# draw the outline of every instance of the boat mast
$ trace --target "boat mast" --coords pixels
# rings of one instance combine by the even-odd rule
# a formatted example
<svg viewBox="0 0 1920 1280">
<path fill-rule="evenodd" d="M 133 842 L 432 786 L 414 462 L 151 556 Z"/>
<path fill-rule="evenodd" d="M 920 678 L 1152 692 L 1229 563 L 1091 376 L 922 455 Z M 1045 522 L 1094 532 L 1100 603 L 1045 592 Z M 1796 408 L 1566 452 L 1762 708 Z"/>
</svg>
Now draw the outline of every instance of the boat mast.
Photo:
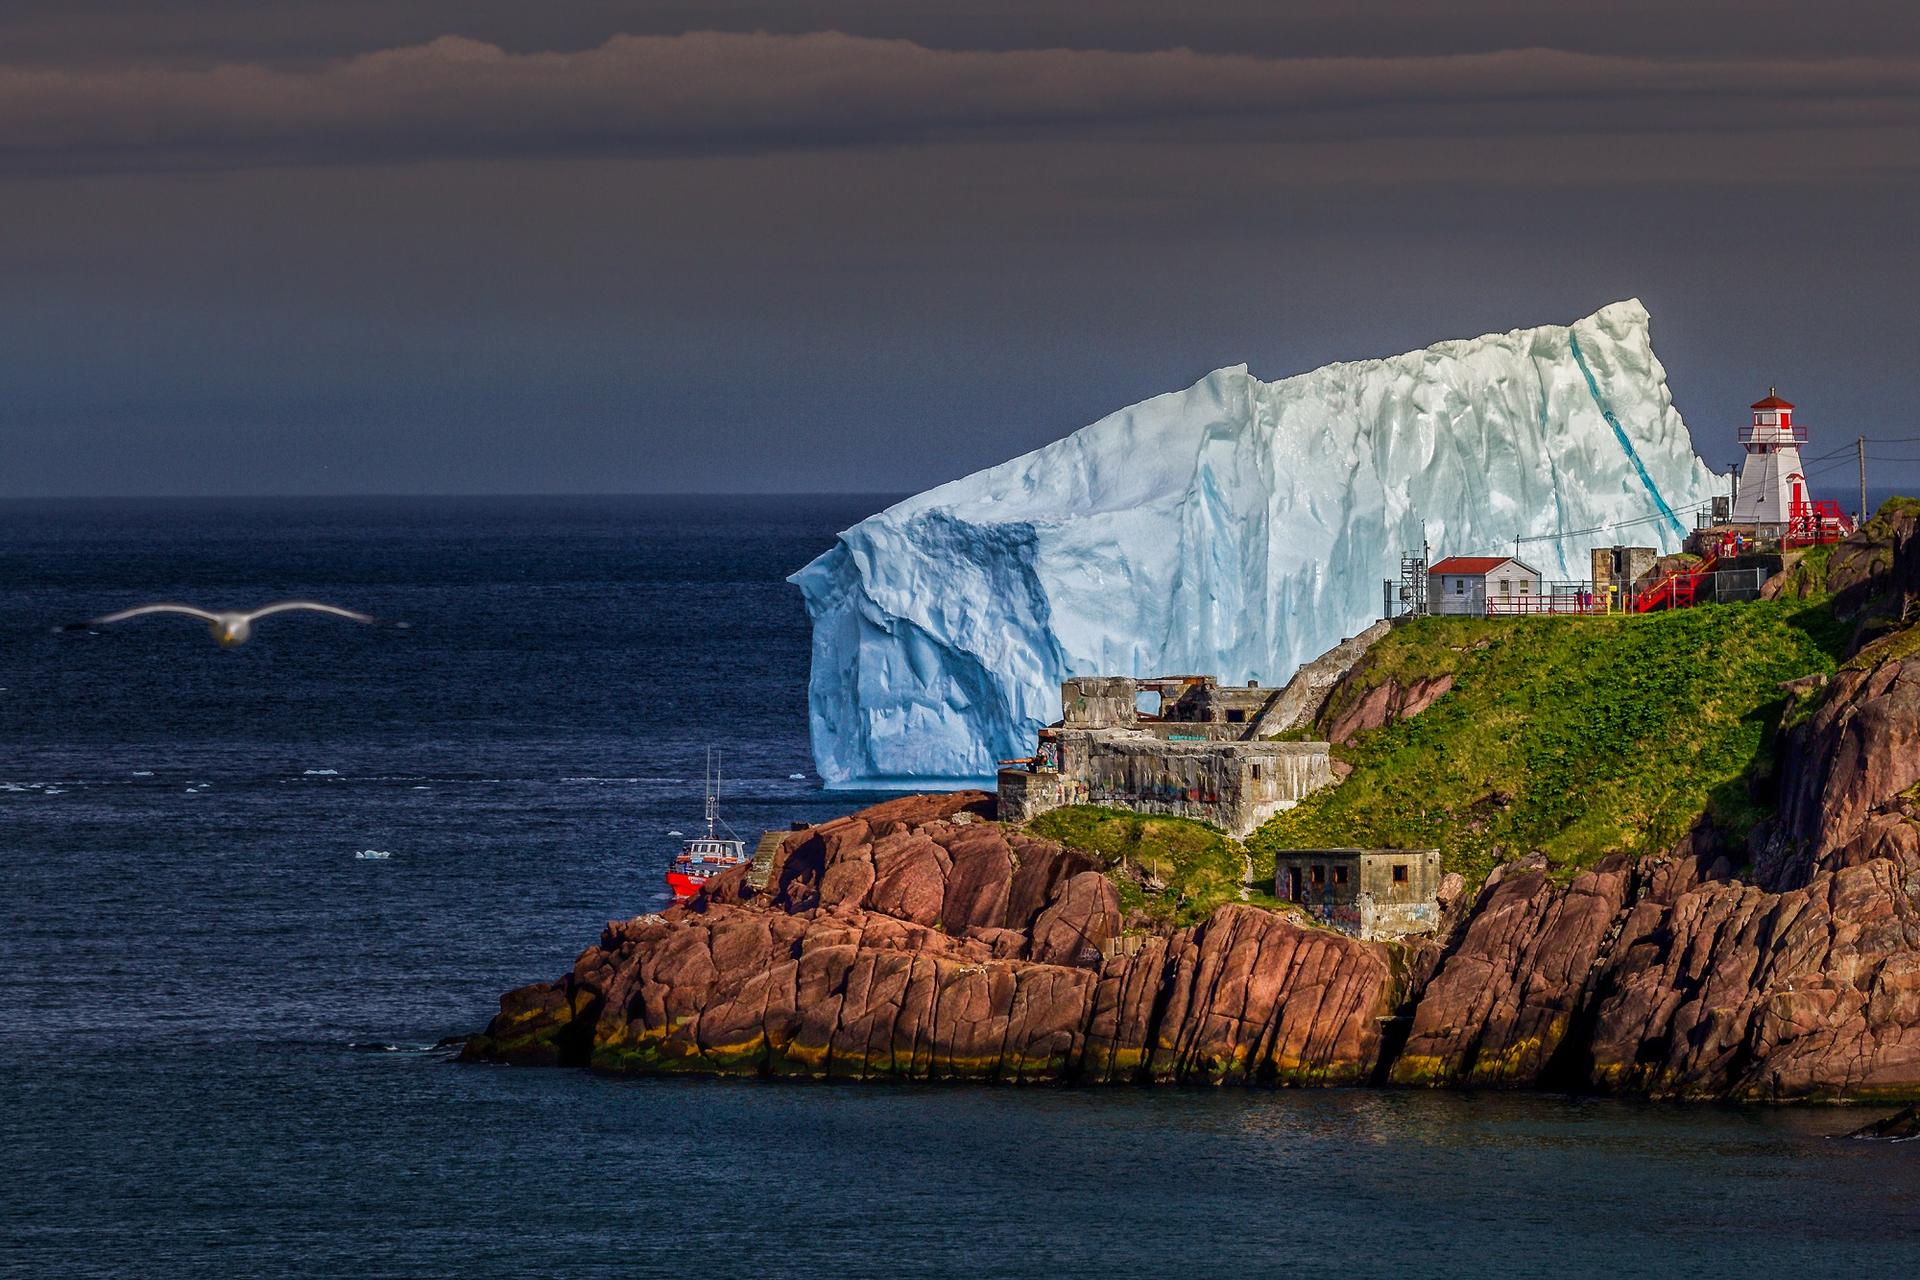
<svg viewBox="0 0 1920 1280">
<path fill-rule="evenodd" d="M 710 746 L 707 750 L 707 782 L 705 806 L 705 815 L 709 839 L 716 838 L 717 804 L 717 793 L 719 782 L 719 770 L 716 750 Z"/>
</svg>

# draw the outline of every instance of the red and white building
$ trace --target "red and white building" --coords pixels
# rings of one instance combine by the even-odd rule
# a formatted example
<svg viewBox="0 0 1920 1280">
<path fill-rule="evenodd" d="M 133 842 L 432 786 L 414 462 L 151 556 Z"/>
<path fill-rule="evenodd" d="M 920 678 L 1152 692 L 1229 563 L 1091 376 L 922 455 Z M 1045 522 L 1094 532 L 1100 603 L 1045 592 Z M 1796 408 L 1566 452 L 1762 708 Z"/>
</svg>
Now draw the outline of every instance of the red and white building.
<svg viewBox="0 0 1920 1280">
<path fill-rule="evenodd" d="M 1833 500 L 1813 500 L 1807 484 L 1800 448 L 1807 443 L 1807 429 L 1793 422 L 1794 406 L 1771 391 L 1768 397 L 1752 405 L 1752 421 L 1740 431 L 1740 441 L 1746 453 L 1731 509 L 1731 524 L 1752 525 L 1763 531 L 1777 530 L 1785 547 L 1831 542 L 1853 532 L 1854 522 Z"/>
<path fill-rule="evenodd" d="M 1541 573 L 1513 557 L 1487 556 L 1449 556 L 1433 564 L 1428 571 L 1428 610 L 1431 614 L 1476 616 L 1552 611 L 1542 593 Z"/>
<path fill-rule="evenodd" d="M 1788 525 L 1797 509 L 1807 507 L 1809 500 L 1800 447 L 1807 442 L 1806 428 L 1792 423 L 1793 405 L 1773 393 L 1751 406 L 1751 423 L 1740 430 L 1739 439 L 1745 453 L 1731 514 L 1733 524 Z"/>
</svg>

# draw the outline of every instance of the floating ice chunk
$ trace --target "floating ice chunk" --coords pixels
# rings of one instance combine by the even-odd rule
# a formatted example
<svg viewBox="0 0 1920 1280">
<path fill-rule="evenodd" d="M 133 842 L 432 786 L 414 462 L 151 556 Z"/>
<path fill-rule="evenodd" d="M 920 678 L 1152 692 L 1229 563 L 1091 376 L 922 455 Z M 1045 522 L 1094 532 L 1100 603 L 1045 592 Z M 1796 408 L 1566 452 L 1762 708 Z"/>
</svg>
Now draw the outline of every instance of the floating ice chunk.
<svg viewBox="0 0 1920 1280">
<path fill-rule="evenodd" d="M 1381 616 L 1383 580 L 1397 578 L 1403 551 L 1431 543 L 1433 555 L 1511 553 L 1519 536 L 1521 557 L 1551 580 L 1585 580 L 1590 547 L 1625 542 L 1675 550 L 1695 510 L 1725 487 L 1697 457 L 1650 345 L 1645 308 L 1628 300 L 1575 323 L 1450 342 L 1396 357 L 1336 364 L 1270 384 L 1237 365 L 1114 414 L 1034 452 L 903 501 L 842 533 L 833 547 L 794 575 L 813 622 L 810 723 L 817 773 L 829 787 L 911 785 L 990 778 L 998 759 L 1028 754 L 1035 729 L 1059 717 L 1058 683 L 1069 675 L 1211 673 L 1231 682 L 1283 683 L 1299 665 Z"/>
</svg>

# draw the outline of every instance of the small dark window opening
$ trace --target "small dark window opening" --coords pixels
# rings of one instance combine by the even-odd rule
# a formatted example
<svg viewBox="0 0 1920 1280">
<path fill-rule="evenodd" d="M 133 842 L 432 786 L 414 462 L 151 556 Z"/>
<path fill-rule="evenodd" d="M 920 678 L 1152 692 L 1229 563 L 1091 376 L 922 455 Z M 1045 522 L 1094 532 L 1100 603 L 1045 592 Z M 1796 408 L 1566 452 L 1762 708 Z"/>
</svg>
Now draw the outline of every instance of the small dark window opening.
<svg viewBox="0 0 1920 1280">
<path fill-rule="evenodd" d="M 1244 709 L 1234 708 L 1226 710 L 1226 721 L 1230 723 L 1243 723 L 1245 720 L 1245 713 Z"/>
<path fill-rule="evenodd" d="M 1251 765 L 1251 778 L 1257 780 L 1261 778 L 1261 766 L 1257 764 Z"/>
<path fill-rule="evenodd" d="M 1392 878 L 1394 883 L 1403 883 L 1407 882 L 1408 876 L 1408 870 L 1406 864 L 1395 864 L 1392 869 Z"/>
<path fill-rule="evenodd" d="M 1325 868 L 1321 866 L 1313 866 L 1311 869 L 1311 878 L 1312 882 L 1316 887 L 1325 884 Z"/>
<path fill-rule="evenodd" d="M 1343 866 L 1335 868 L 1334 875 L 1336 885 L 1344 885 L 1348 883 L 1348 868 Z"/>
</svg>

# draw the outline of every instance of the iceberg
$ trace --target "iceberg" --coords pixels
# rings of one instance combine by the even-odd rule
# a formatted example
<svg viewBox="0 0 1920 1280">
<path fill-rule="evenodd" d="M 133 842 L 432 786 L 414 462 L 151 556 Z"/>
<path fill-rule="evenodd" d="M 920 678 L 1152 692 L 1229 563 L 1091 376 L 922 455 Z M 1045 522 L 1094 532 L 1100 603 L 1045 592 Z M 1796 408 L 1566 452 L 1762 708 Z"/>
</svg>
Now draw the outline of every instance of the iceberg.
<svg viewBox="0 0 1920 1280">
<path fill-rule="evenodd" d="M 1208 673 L 1233 682 L 1283 683 L 1297 667 L 1382 616 L 1384 580 L 1398 578 L 1401 554 L 1430 543 L 1433 556 L 1514 552 L 1550 580 L 1586 580 L 1590 547 L 1624 542 L 1676 550 L 1697 511 L 1727 487 L 1696 455 L 1650 342 L 1647 310 L 1628 299 L 1577 322 L 1444 343 L 1395 357 L 1338 364 L 1268 383 L 1238 365 L 1120 411 L 1037 450 L 905 500 L 841 532 L 833 547 L 793 575 L 814 626 L 808 712 L 817 773 L 830 788 L 954 785 L 991 777 L 1000 759 L 1029 753 L 1036 729 L 1059 718 L 1059 683 L 1070 675 Z"/>
</svg>

